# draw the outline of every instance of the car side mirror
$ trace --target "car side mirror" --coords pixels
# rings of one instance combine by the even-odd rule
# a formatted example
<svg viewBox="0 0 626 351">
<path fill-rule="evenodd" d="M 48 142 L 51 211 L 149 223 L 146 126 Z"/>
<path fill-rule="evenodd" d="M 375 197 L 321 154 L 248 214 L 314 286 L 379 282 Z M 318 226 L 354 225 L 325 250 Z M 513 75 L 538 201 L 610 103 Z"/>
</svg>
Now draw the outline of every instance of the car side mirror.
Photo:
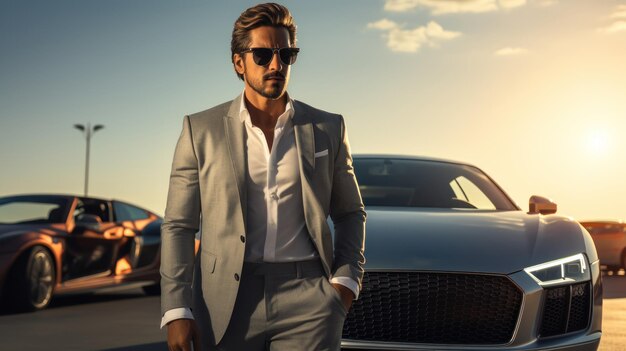
<svg viewBox="0 0 626 351">
<path fill-rule="evenodd" d="M 76 228 L 93 230 L 95 231 L 99 230 L 102 223 L 102 221 L 100 217 L 96 215 L 90 214 L 80 214 L 75 220 Z"/>
<path fill-rule="evenodd" d="M 529 198 L 529 214 L 541 214 L 545 215 L 549 214 L 553 214 L 557 212 L 557 204 L 551 200 L 547 198 L 540 196 L 534 195 Z"/>
</svg>

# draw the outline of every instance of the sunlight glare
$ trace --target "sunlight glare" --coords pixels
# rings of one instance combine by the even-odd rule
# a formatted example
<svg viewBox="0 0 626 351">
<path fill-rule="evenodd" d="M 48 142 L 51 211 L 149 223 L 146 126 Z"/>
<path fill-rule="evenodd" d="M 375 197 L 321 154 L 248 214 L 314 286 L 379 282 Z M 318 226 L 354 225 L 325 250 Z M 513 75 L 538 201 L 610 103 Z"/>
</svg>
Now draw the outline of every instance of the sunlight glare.
<svg viewBox="0 0 626 351">
<path fill-rule="evenodd" d="M 596 131 L 590 132 L 587 137 L 587 147 L 589 152 L 596 156 L 601 155 L 606 155 L 609 149 L 609 137 L 607 131 L 597 130 Z"/>
</svg>

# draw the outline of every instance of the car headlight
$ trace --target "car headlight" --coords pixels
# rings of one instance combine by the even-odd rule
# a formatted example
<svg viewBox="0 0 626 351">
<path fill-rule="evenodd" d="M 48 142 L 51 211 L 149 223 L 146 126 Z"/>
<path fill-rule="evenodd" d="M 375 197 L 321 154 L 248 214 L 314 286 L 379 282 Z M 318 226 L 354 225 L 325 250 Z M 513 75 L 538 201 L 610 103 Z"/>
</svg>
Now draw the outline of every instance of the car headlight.
<svg viewBox="0 0 626 351">
<path fill-rule="evenodd" d="M 539 285 L 543 286 L 566 283 L 567 282 L 578 282 L 590 280 L 590 274 L 585 256 L 581 253 L 576 255 L 575 255 L 533 266 L 524 269 Z"/>
</svg>

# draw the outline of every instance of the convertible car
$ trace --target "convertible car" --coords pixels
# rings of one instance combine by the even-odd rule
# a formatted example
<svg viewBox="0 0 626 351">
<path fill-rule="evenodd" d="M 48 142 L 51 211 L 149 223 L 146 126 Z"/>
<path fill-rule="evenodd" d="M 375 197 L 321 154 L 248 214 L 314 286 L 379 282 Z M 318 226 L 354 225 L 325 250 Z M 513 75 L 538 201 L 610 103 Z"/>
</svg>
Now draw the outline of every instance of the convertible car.
<svg viewBox="0 0 626 351">
<path fill-rule="evenodd" d="M 84 292 L 99 288 L 115 286 L 125 283 L 146 284 L 142 287 L 147 294 L 159 294 L 160 236 L 161 218 L 152 212 L 121 201 L 66 195 L 19 195 L 0 198 L 0 295 L 0 299 L 7 308 L 20 311 L 44 309 L 49 303 L 53 294 Z"/>
<path fill-rule="evenodd" d="M 581 225 L 570 218 L 556 215 L 557 205 L 545 197 L 531 196 L 528 212 L 521 210 L 491 178 L 474 166 L 452 161 L 402 156 L 355 155 L 353 164 L 367 212 L 366 264 L 362 290 L 347 316 L 343 331 L 342 348 L 364 350 L 597 350 L 601 336 L 602 304 L 602 285 L 598 257 L 591 237 Z"/>
</svg>

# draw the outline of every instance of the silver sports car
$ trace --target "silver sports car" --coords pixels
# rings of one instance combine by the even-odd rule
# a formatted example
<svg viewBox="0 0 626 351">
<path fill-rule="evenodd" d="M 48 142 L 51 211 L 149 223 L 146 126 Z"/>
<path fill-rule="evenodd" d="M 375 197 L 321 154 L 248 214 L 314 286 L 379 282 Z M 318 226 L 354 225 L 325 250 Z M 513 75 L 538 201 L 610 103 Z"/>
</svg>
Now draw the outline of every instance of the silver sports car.
<svg viewBox="0 0 626 351">
<path fill-rule="evenodd" d="M 598 259 L 592 238 L 580 224 L 570 218 L 556 215 L 556 204 L 548 199 L 536 196 L 531 197 L 528 212 L 521 210 L 492 179 L 476 167 L 462 163 L 417 157 L 364 155 L 354 157 L 354 166 L 367 212 L 366 268 L 361 295 L 354 303 L 344 325 L 342 347 L 346 349 L 371 350 L 597 350 L 601 336 L 602 304 L 602 285 Z"/>
</svg>

